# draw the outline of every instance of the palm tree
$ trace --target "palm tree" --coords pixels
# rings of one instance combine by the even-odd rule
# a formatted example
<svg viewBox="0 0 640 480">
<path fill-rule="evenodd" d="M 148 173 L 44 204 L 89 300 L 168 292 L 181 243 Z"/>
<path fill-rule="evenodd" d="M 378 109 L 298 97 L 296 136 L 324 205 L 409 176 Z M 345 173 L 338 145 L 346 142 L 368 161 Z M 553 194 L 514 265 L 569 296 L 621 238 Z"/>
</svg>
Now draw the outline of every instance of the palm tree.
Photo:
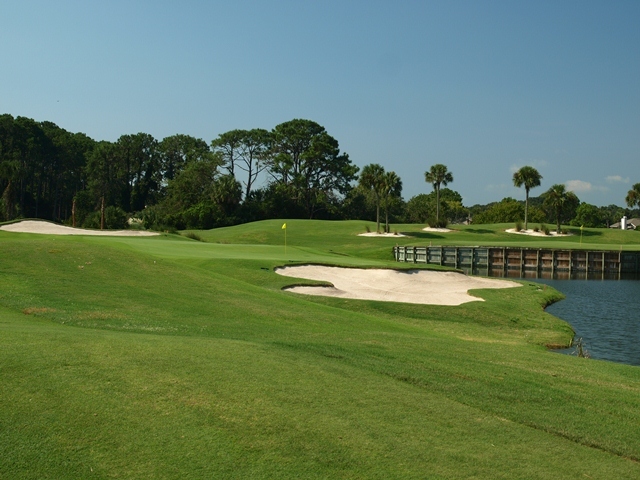
<svg viewBox="0 0 640 480">
<path fill-rule="evenodd" d="M 431 166 L 429 171 L 425 172 L 425 181 L 432 184 L 434 189 L 436 192 L 436 222 L 439 223 L 440 190 L 441 184 L 447 186 L 448 183 L 453 182 L 453 177 L 451 172 L 449 172 L 446 166 L 442 164 L 436 164 Z"/>
<path fill-rule="evenodd" d="M 390 202 L 392 198 L 399 198 L 402 190 L 402 181 L 395 172 L 391 171 L 385 173 L 382 178 L 382 191 L 381 191 L 384 204 L 385 216 L 385 232 L 389 234 L 389 219 L 388 214 Z"/>
<path fill-rule="evenodd" d="M 555 184 L 544 195 L 544 205 L 556 212 L 557 228 L 556 230 L 558 234 L 561 232 L 560 224 L 563 208 L 567 205 L 574 203 L 579 203 L 579 201 L 573 192 L 567 191 L 564 184 Z"/>
<path fill-rule="evenodd" d="M 515 186 L 520 187 L 524 185 L 526 194 L 525 207 L 525 222 L 524 229 L 528 230 L 528 201 L 530 189 L 535 187 L 540 186 L 542 177 L 538 171 L 534 168 L 529 166 L 524 166 L 514 173 L 513 180 Z"/>
<path fill-rule="evenodd" d="M 382 195 L 384 183 L 383 181 L 385 173 L 384 168 L 378 164 L 370 164 L 363 167 L 359 180 L 360 185 L 367 190 L 371 190 L 373 193 L 376 205 L 376 219 L 377 225 L 376 232 L 380 234 L 380 200 Z"/>
<path fill-rule="evenodd" d="M 632 189 L 628 191 L 628 193 L 625 199 L 626 202 L 629 207 L 632 208 L 637 205 L 640 206 L 640 183 L 638 183 L 633 185 Z"/>
</svg>

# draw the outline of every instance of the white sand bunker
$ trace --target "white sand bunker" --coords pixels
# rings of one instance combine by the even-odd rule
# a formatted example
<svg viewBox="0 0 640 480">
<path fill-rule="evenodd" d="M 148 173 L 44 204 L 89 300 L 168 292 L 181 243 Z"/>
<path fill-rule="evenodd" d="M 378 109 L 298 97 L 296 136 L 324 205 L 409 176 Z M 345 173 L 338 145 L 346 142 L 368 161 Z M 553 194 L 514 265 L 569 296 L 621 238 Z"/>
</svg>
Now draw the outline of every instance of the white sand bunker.
<svg viewBox="0 0 640 480">
<path fill-rule="evenodd" d="M 422 230 L 426 232 L 446 233 L 449 233 L 455 231 L 447 228 L 446 228 L 426 227 L 422 229 Z"/>
<path fill-rule="evenodd" d="M 535 231 L 531 229 L 518 231 L 515 229 L 508 229 L 504 232 L 509 233 L 523 235 L 536 236 L 543 237 L 547 236 L 559 237 L 565 236 L 569 236 L 573 235 L 569 233 L 563 234 L 558 234 L 556 230 L 550 231 L 548 235 L 541 231 Z"/>
<path fill-rule="evenodd" d="M 381 233 L 371 232 L 368 232 L 364 233 L 358 234 L 358 236 L 371 237 L 378 237 L 382 238 L 389 237 L 405 237 L 406 235 L 398 233 Z"/>
<path fill-rule="evenodd" d="M 443 272 L 423 270 L 400 271 L 388 269 L 365 269 L 304 265 L 276 269 L 276 273 L 284 276 L 330 282 L 334 287 L 313 286 L 305 287 L 290 287 L 287 291 L 305 294 L 329 296 L 356 299 L 439 305 L 458 305 L 473 301 L 484 301 L 467 293 L 471 289 L 483 289 L 508 288 L 522 286 L 516 282 L 467 276 L 456 272 Z"/>
<path fill-rule="evenodd" d="M 0 226 L 0 230 L 11 232 L 26 233 L 48 234 L 61 235 L 82 235 L 105 236 L 150 236 L 159 235 L 158 233 L 138 230 L 94 230 L 75 228 L 42 221 L 27 220 L 7 225 Z"/>
</svg>

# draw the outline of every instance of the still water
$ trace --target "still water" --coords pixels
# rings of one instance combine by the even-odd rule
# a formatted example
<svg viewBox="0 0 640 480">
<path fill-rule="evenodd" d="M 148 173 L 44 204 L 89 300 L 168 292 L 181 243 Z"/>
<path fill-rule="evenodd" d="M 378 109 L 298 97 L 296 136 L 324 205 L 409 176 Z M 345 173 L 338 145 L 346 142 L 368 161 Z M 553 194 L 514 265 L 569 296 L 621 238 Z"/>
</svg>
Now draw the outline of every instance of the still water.
<svg viewBox="0 0 640 480">
<path fill-rule="evenodd" d="M 549 285 L 563 293 L 567 298 L 550 306 L 545 311 L 568 322 L 576 332 L 576 339 L 582 337 L 585 346 L 592 358 L 600 359 L 640 366 L 640 280 L 567 280 L 537 279 L 533 281 Z M 565 353 L 572 353 L 574 349 L 559 351 Z"/>
<path fill-rule="evenodd" d="M 520 279 L 525 278 L 532 281 L 549 285 L 566 295 L 565 299 L 546 308 L 547 312 L 564 320 L 572 326 L 575 332 L 575 340 L 582 338 L 583 344 L 591 358 L 599 359 L 640 366 L 640 277 L 635 274 L 625 274 L 594 272 L 575 272 L 571 274 L 567 272 L 538 272 L 534 271 L 522 272 L 515 270 L 505 272 L 501 269 L 497 270 L 489 270 L 485 269 L 465 270 L 465 274 Z M 554 350 L 559 353 L 574 354 L 575 348 Z"/>
</svg>

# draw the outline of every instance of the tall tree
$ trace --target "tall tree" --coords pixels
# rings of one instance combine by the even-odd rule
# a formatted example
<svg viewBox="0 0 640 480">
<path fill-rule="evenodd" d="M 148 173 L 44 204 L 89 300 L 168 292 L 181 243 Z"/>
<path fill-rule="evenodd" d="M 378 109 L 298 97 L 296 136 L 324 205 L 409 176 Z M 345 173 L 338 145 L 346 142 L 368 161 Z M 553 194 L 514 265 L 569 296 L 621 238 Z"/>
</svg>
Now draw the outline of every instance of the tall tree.
<svg viewBox="0 0 640 480">
<path fill-rule="evenodd" d="M 253 130 L 243 131 L 239 145 L 238 168 L 247 173 L 247 178 L 245 182 L 245 199 L 249 197 L 251 192 L 252 187 L 258 176 L 266 167 L 265 162 L 270 144 L 270 134 L 267 130 L 261 129 L 251 129 Z"/>
<path fill-rule="evenodd" d="M 380 233 L 380 211 L 381 197 L 383 196 L 385 171 L 381 165 L 377 164 L 371 164 L 364 166 L 360 174 L 359 183 L 361 187 L 371 192 L 374 198 L 376 209 L 376 233 Z"/>
<path fill-rule="evenodd" d="M 439 223 L 440 203 L 440 189 L 441 185 L 447 186 L 449 183 L 453 182 L 453 176 L 446 166 L 442 164 L 436 164 L 431 166 L 429 171 L 425 172 L 425 181 L 433 185 L 433 187 L 436 192 L 436 222 Z"/>
<path fill-rule="evenodd" d="M 19 181 L 19 210 L 21 215 L 38 217 L 41 213 L 40 208 L 43 195 L 47 187 L 46 183 L 48 174 L 55 159 L 55 148 L 51 140 L 47 137 L 39 123 L 29 118 L 18 116 L 15 120 L 17 142 L 15 144 L 19 152 L 20 158 Z"/>
<path fill-rule="evenodd" d="M 272 158 L 270 164 L 270 172 L 275 179 L 280 183 L 288 184 L 290 180 L 294 180 L 302 171 L 304 167 L 305 154 L 311 147 L 313 141 L 326 132 L 324 127 L 310 120 L 300 119 L 296 119 L 277 125 L 272 132 L 273 145 L 272 152 Z"/>
<path fill-rule="evenodd" d="M 160 142 L 159 146 L 160 160 L 163 182 L 163 184 L 173 179 L 180 173 L 187 163 L 194 161 L 204 161 L 212 158 L 213 154 L 209 146 L 204 140 L 181 134 L 177 134 L 172 136 L 166 137 Z"/>
<path fill-rule="evenodd" d="M 223 159 L 225 167 L 230 175 L 235 175 L 235 165 L 238 158 L 239 150 L 242 140 L 245 135 L 246 131 L 237 129 L 236 130 L 232 130 L 219 135 L 218 138 L 211 142 L 211 146 L 214 152 L 219 152 Z"/>
<path fill-rule="evenodd" d="M 340 152 L 338 142 L 325 131 L 325 128 L 310 120 L 295 119 L 276 126 L 272 133 L 272 146 L 268 169 L 275 183 L 287 186 L 292 195 L 292 201 L 302 206 L 306 211 L 308 218 L 313 218 L 315 214 L 321 210 L 329 208 L 336 203 L 338 197 L 347 193 L 351 188 L 350 183 L 357 178 L 358 167 L 352 164 L 347 154 Z"/>
<path fill-rule="evenodd" d="M 93 141 L 83 134 L 72 134 L 50 122 L 38 122 L 25 117 L 14 118 L 10 115 L 0 115 L 0 193 L 2 197 L 4 215 L 13 219 L 17 215 L 60 220 L 67 218 L 75 193 L 83 187 L 83 168 L 86 162 L 86 153 L 93 148 Z"/>
<path fill-rule="evenodd" d="M 116 144 L 107 141 L 103 141 L 98 143 L 88 157 L 87 163 L 85 167 L 85 173 L 87 180 L 87 187 L 90 192 L 94 210 L 100 208 L 103 198 L 106 205 L 112 205 L 121 207 L 122 192 L 126 190 L 127 179 L 123 168 L 119 163 L 120 158 Z"/>
<path fill-rule="evenodd" d="M 0 199 L 3 207 L 0 216 L 4 220 L 12 220 L 16 215 L 16 203 L 18 199 L 18 186 L 21 164 L 20 153 L 16 145 L 17 140 L 16 135 L 16 127 L 13 116 L 6 114 L 0 115 Z"/>
<path fill-rule="evenodd" d="M 480 224 L 501 223 L 516 222 L 521 220 L 523 213 L 523 208 L 522 203 L 510 197 L 506 197 L 499 202 L 492 203 L 485 210 L 474 215 L 473 220 L 474 224 Z"/>
<path fill-rule="evenodd" d="M 557 226 L 556 230 L 557 234 L 561 233 L 561 222 L 564 211 L 570 208 L 577 209 L 579 202 L 578 198 L 573 192 L 567 191 L 564 184 L 554 184 L 544 195 L 544 205 L 549 208 L 553 212 L 556 219 Z"/>
<path fill-rule="evenodd" d="M 156 202 L 161 183 L 161 173 L 160 158 L 157 140 L 149 134 L 143 133 L 132 135 L 124 135 L 119 138 L 116 144 L 118 149 L 119 163 L 123 167 L 126 180 L 126 188 L 123 193 L 122 204 L 125 211 L 130 212 L 143 210 L 147 204 Z"/>
<path fill-rule="evenodd" d="M 640 183 L 633 184 L 632 190 L 629 190 L 625 200 L 627 204 L 630 208 L 634 208 L 636 206 L 640 206 Z"/>
<path fill-rule="evenodd" d="M 385 213 L 385 232 L 389 234 L 389 211 L 391 204 L 394 199 L 397 200 L 401 198 L 402 186 L 402 181 L 395 172 L 391 171 L 384 173 L 382 180 L 382 196 Z"/>
<path fill-rule="evenodd" d="M 168 192 L 167 202 L 170 206 L 172 211 L 177 212 L 191 207 L 206 199 L 213 199 L 215 184 L 220 175 L 219 168 L 222 163 L 219 155 L 214 155 L 213 157 L 197 161 L 188 162 L 182 170 L 169 182 L 167 190 Z"/>
<path fill-rule="evenodd" d="M 534 168 L 529 166 L 524 166 L 514 173 L 513 178 L 514 185 L 521 188 L 524 184 L 525 190 L 525 211 L 524 218 L 525 222 L 524 229 L 528 230 L 528 211 L 529 195 L 530 189 L 540 186 L 542 177 L 538 171 Z"/>
<path fill-rule="evenodd" d="M 68 218 L 71 214 L 73 200 L 76 194 L 85 188 L 84 168 L 87 162 L 88 156 L 95 146 L 95 141 L 82 133 L 71 133 L 50 122 L 41 122 L 41 127 L 45 133 L 51 140 L 53 144 L 55 157 L 48 162 L 47 177 L 45 184 L 46 188 L 43 192 L 43 206 L 50 209 L 50 218 L 60 220 Z M 44 216 L 49 215 L 43 211 Z"/>
<path fill-rule="evenodd" d="M 606 226 L 606 219 L 602 218 L 600 209 L 594 205 L 586 203 L 581 203 L 577 209 L 575 218 L 571 221 L 571 225 L 589 227 L 602 227 Z"/>
<path fill-rule="evenodd" d="M 15 205 L 15 200 L 17 196 L 15 185 L 19 174 L 19 161 L 4 160 L 0 159 L 0 181 L 5 182 L 0 189 L 1 191 L 0 199 L 4 210 L 0 214 L 0 218 L 7 220 L 12 220 L 16 216 Z"/>
</svg>

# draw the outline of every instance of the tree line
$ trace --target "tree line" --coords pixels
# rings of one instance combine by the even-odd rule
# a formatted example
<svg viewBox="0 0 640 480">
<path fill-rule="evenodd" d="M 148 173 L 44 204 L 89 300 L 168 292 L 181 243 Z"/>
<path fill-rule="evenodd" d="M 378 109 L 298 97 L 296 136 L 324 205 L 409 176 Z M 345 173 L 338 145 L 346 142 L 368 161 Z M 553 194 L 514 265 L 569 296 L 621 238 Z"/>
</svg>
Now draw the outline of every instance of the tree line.
<svg viewBox="0 0 640 480">
<path fill-rule="evenodd" d="M 271 218 L 361 219 L 376 221 L 378 231 L 389 231 L 389 223 L 427 223 L 438 226 L 472 220 L 475 224 L 519 221 L 576 223 L 587 226 L 605 226 L 620 219 L 622 215 L 637 216 L 639 212 L 614 206 L 600 207 L 582 203 L 562 185 L 556 185 L 539 197 L 529 198 L 529 190 L 540 185 L 540 174 L 530 167 L 523 167 L 514 177 L 514 185 L 526 187 L 525 203 L 508 197 L 492 204 L 466 207 L 460 194 L 446 187 L 453 182 L 453 174 L 442 164 L 432 165 L 425 173 L 425 182 L 432 187 L 432 192 L 418 195 L 406 201 L 402 197 L 402 182 L 396 173 L 378 164 L 368 164 L 360 170 L 323 126 L 311 120 L 296 119 L 282 123 L 271 129 L 230 130 L 209 141 L 178 133 L 160 140 L 147 133 L 125 134 L 113 142 L 95 140 L 82 133 L 69 132 L 51 122 L 0 114 L 0 222 L 20 218 L 43 218 L 71 225 L 94 228 L 124 228 L 129 223 L 159 230 L 186 229 L 204 229 Z M 640 184 L 635 184 L 625 200 L 630 208 L 640 205 Z"/>
<path fill-rule="evenodd" d="M 134 218 L 153 228 L 205 228 L 274 217 L 311 218 L 339 218 L 341 205 L 357 177 L 358 167 L 353 165 L 347 154 L 340 151 L 338 141 L 327 133 L 324 127 L 310 120 L 295 119 L 276 126 L 270 131 L 259 129 L 230 131 L 220 135 L 211 142 L 181 134 L 158 140 L 146 133 L 122 135 L 116 142 L 96 141 L 81 133 L 71 133 L 50 122 L 38 122 L 32 119 L 4 114 L 0 118 L 0 220 L 31 217 L 49 219 L 79 226 L 117 228 L 123 227 L 127 219 Z M 255 188 L 257 177 L 264 172 L 269 180 L 265 187 Z M 245 173 L 242 184 L 237 178 L 238 170 Z"/>
</svg>

